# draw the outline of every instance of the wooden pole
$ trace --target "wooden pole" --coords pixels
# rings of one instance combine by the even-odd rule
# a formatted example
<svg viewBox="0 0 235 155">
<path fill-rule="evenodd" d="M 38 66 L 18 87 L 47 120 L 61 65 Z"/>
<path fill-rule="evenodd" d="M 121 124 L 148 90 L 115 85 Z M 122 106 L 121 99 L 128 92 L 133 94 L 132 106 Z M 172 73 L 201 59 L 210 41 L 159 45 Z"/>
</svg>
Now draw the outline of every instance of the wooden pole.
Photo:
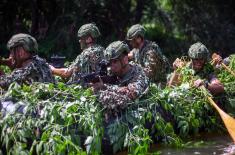
<svg viewBox="0 0 235 155">
<path fill-rule="evenodd" d="M 235 142 L 235 119 L 223 111 L 223 110 L 219 108 L 212 98 L 208 96 L 206 96 L 211 105 L 217 110 L 221 117 L 230 135 L 233 140 L 234 144 Z M 201 86 L 202 89 L 206 91 L 208 90 L 203 86 Z"/>
</svg>

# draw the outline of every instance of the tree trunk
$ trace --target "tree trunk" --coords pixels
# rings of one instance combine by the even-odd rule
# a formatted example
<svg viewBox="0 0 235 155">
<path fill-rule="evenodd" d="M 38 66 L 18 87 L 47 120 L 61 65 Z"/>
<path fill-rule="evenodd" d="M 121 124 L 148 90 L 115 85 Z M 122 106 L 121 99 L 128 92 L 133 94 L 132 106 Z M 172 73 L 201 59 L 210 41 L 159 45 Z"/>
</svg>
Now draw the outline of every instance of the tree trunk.
<svg viewBox="0 0 235 155">
<path fill-rule="evenodd" d="M 144 0 L 137 0 L 137 5 L 135 11 L 135 21 L 134 19 L 135 23 L 139 23 L 142 17 L 143 13 L 144 6 L 145 4 Z"/>
</svg>

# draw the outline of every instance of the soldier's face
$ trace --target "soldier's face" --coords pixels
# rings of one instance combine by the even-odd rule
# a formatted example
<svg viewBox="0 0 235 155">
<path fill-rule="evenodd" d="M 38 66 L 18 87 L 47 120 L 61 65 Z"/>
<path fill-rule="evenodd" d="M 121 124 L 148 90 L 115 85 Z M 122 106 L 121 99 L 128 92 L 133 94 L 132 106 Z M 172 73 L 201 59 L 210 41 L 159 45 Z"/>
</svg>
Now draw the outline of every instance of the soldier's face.
<svg viewBox="0 0 235 155">
<path fill-rule="evenodd" d="M 125 75 L 127 67 L 129 63 L 128 60 L 128 56 L 126 55 L 127 56 L 122 56 L 117 59 L 111 60 L 110 63 L 110 67 L 113 74 L 115 74 L 115 75 L 120 77 L 123 76 L 124 73 Z"/>
<path fill-rule="evenodd" d="M 205 63 L 205 60 L 203 59 L 192 59 L 192 65 L 194 70 L 196 71 L 200 71 L 203 67 Z"/>
<path fill-rule="evenodd" d="M 132 48 L 136 48 L 140 49 L 144 43 L 144 39 L 142 37 L 138 36 L 136 37 L 134 37 L 131 41 L 130 39 L 130 44 Z"/>
<path fill-rule="evenodd" d="M 85 49 L 88 48 L 89 45 L 93 43 L 93 38 L 90 36 L 86 36 L 82 37 L 79 39 L 80 47 L 83 51 Z"/>
<path fill-rule="evenodd" d="M 115 59 L 110 61 L 110 65 L 112 73 L 118 76 L 120 76 L 121 75 L 122 65 L 120 60 L 119 59 Z"/>
<path fill-rule="evenodd" d="M 138 48 L 138 42 L 136 37 L 131 40 L 129 41 L 131 42 L 129 42 L 133 49 L 134 48 Z"/>
</svg>

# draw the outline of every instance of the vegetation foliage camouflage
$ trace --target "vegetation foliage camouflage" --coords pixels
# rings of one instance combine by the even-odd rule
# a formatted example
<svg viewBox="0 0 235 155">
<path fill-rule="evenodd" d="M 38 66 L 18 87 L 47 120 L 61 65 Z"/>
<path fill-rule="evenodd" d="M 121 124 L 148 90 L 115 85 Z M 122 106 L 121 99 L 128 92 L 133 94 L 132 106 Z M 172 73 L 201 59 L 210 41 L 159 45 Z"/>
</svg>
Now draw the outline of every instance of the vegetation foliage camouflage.
<svg viewBox="0 0 235 155">
<path fill-rule="evenodd" d="M 186 143 L 185 139 L 204 131 L 208 132 L 217 131 L 225 131 L 220 118 L 216 111 L 207 102 L 203 92 L 199 89 L 191 88 L 190 83 L 192 70 L 181 69 L 185 73 L 184 80 L 188 81 L 177 87 L 161 89 L 155 85 L 151 85 L 149 93 L 134 102 L 130 103 L 126 110 L 122 111 L 119 116 L 106 126 L 104 126 L 104 117 L 102 105 L 96 101 L 96 97 L 92 94 L 90 89 L 83 90 L 79 85 L 72 85 L 68 86 L 63 83 L 53 84 L 45 84 L 35 83 L 29 86 L 24 85 L 20 86 L 14 83 L 6 92 L 1 91 L 1 100 L 8 98 L 12 98 L 18 104 L 25 104 L 27 108 L 23 113 L 13 112 L 8 114 L 0 120 L 0 139 L 2 154 L 4 151 L 11 154 L 85 154 L 89 152 L 93 154 L 100 154 L 102 150 L 102 139 L 109 138 L 113 148 L 113 153 L 126 147 L 131 154 L 145 154 L 148 150 L 150 145 L 157 141 L 167 145 L 178 147 L 184 147 Z M 221 70 L 218 75 L 221 81 L 225 82 L 225 88 L 229 97 L 233 102 L 230 101 L 228 106 L 234 106 L 234 79 L 226 71 Z M 231 62 L 231 67 L 234 67 L 234 57 Z M 86 153 L 83 149 L 85 143 Z M 232 87 L 229 83 L 233 83 Z"/>
</svg>

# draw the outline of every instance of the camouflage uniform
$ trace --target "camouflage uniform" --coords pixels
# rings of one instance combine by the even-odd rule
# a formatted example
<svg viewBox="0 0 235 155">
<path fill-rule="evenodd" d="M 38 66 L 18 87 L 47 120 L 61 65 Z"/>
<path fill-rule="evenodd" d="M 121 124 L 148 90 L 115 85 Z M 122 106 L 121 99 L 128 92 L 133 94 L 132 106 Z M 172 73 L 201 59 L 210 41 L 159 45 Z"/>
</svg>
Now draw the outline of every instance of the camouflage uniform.
<svg viewBox="0 0 235 155">
<path fill-rule="evenodd" d="M 128 102 L 130 102 L 134 99 L 141 96 L 147 89 L 148 87 L 149 81 L 148 83 L 148 78 L 143 70 L 139 65 L 133 64 L 132 63 L 130 71 L 127 73 L 122 77 L 118 77 L 118 82 L 114 85 L 107 85 L 106 89 L 99 92 L 99 96 L 98 98 L 105 108 L 109 109 L 107 110 L 117 111 L 124 108 L 128 105 Z M 124 50 L 128 49 L 127 45 L 119 41 L 117 41 L 112 43 L 106 48 L 105 52 L 105 57 L 109 56 L 114 58 L 119 56 L 121 52 L 124 52 Z M 107 52 L 109 52 L 110 50 L 111 54 Z M 109 48 L 112 47 L 113 45 L 113 48 Z M 125 89 L 125 91 L 122 90 Z M 109 51 L 107 50 L 110 49 Z"/>
<path fill-rule="evenodd" d="M 48 65 L 45 60 L 44 60 L 36 55 L 32 58 L 32 62 L 31 62 L 26 66 L 25 67 L 13 70 L 13 72 L 9 75 L 4 75 L 0 77 L 0 87 L 7 88 L 11 83 L 16 82 L 20 84 L 30 84 L 33 82 L 53 82 L 54 84 L 54 78 Z"/>
<path fill-rule="evenodd" d="M 158 83 L 161 82 L 166 82 L 166 76 L 167 74 L 170 70 L 170 65 L 167 58 L 163 55 L 159 46 L 154 42 L 148 41 L 149 40 L 144 40 L 144 44 L 142 48 L 141 49 L 137 49 L 135 48 L 131 51 L 133 55 L 133 60 L 134 62 L 139 64 L 143 67 L 151 81 Z M 127 40 L 131 40 L 135 37 L 137 36 L 141 36 L 143 39 L 145 34 L 145 29 L 142 25 L 138 24 L 137 24 L 135 25 L 134 25 L 128 30 L 127 35 Z"/>
<path fill-rule="evenodd" d="M 119 79 L 116 85 L 108 85 L 106 89 L 107 90 L 100 91 L 99 95 L 99 99 L 102 104 L 103 104 L 105 108 L 112 110 L 116 110 L 125 108 L 127 105 L 129 101 L 130 103 L 133 99 L 132 100 L 132 96 L 136 96 L 138 97 L 142 95 L 148 87 L 148 79 L 146 75 L 141 67 L 137 65 L 132 65 L 131 71 L 127 73 L 124 77 Z M 119 90 L 124 87 L 126 88 L 126 91 L 124 92 L 120 92 Z"/>
<path fill-rule="evenodd" d="M 94 72 L 99 70 L 99 63 L 103 58 L 103 54 L 104 48 L 98 45 L 92 45 L 92 46 L 84 50 L 83 51 L 80 55 L 78 55 L 74 62 L 70 65 L 69 69 L 72 69 L 73 71 L 72 75 L 69 81 L 70 82 L 71 82 L 75 81 L 79 79 L 81 74 L 86 74 Z"/>
<path fill-rule="evenodd" d="M 133 61 L 141 65 L 145 69 L 150 71 L 149 74 L 151 81 L 153 81 L 157 83 L 162 82 L 166 82 L 166 76 L 167 74 L 170 70 L 170 66 L 167 58 L 162 54 L 161 50 L 158 45 L 154 42 L 153 42 L 146 40 L 145 39 L 144 45 L 140 50 L 138 49 L 134 49 L 132 50 L 133 54 Z"/>
</svg>

